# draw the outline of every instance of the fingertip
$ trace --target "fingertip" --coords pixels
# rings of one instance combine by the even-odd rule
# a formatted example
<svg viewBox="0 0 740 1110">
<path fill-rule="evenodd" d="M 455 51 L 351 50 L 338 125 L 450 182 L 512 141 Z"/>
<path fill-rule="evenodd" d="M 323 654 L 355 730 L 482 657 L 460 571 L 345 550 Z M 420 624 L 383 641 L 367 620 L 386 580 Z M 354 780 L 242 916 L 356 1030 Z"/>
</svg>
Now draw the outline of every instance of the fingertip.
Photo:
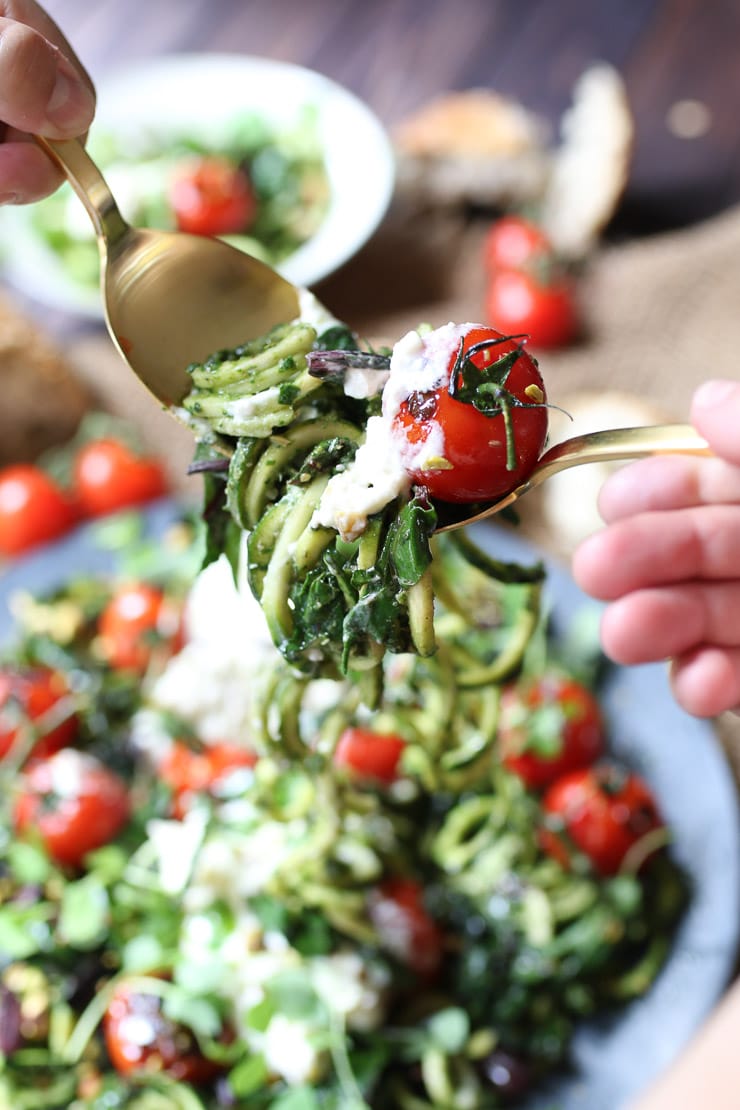
<svg viewBox="0 0 740 1110">
<path fill-rule="evenodd" d="M 740 649 L 701 646 L 678 657 L 671 663 L 670 678 L 673 693 L 678 703 L 691 715 L 701 718 L 712 718 L 728 710 L 736 711 L 740 703 Z"/>
<path fill-rule="evenodd" d="M 694 393 L 691 406 L 691 420 L 695 427 L 719 456 L 735 464 L 740 466 L 740 440 L 736 431 L 740 423 L 740 382 L 724 379 L 712 379 L 703 383 Z"/>
</svg>

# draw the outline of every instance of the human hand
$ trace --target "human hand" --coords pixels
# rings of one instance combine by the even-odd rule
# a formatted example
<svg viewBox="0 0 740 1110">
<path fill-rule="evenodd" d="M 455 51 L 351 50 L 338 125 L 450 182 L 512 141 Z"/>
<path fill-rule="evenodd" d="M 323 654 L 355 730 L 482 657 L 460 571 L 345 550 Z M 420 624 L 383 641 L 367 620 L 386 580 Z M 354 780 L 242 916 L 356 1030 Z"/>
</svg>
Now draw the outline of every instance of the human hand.
<svg viewBox="0 0 740 1110">
<path fill-rule="evenodd" d="M 718 457 L 665 456 L 641 460 L 618 471 L 603 485 L 598 506 L 608 527 L 585 540 L 574 554 L 573 570 L 577 583 L 590 594 L 608 603 L 602 622 L 602 643 L 607 654 L 618 663 L 631 664 L 670 659 L 672 692 L 681 706 L 694 716 L 709 717 L 726 710 L 740 708 L 740 414 L 740 382 L 710 380 L 697 390 L 692 401 L 691 421 Z"/>
<path fill-rule="evenodd" d="M 48 157 L 29 137 L 35 133 L 54 139 L 69 139 L 85 133 L 93 118 L 95 99 L 92 83 L 60 30 L 47 14 L 32 0 L 0 0 L 0 163 L 0 204 L 25 203 L 37 200 L 55 190 L 62 178 Z"/>
</svg>

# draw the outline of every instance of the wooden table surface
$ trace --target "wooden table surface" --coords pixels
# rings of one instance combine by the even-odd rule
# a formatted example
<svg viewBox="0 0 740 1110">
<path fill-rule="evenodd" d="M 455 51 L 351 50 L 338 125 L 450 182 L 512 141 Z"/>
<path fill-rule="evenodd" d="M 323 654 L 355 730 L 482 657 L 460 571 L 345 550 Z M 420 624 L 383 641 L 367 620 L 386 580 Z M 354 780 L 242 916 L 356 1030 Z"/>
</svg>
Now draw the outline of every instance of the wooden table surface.
<svg viewBox="0 0 740 1110">
<path fill-rule="evenodd" d="M 338 0 L 113 0 L 47 0 L 46 9 L 57 19 L 96 80 L 119 66 L 156 54 L 191 51 L 251 53 L 303 64 L 325 73 L 362 96 L 386 124 L 392 124 L 438 92 L 484 85 L 516 98 L 555 122 L 560 118 L 578 74 L 595 59 L 613 63 L 624 76 L 637 121 L 637 139 L 631 180 L 612 233 L 622 236 L 678 226 L 709 216 L 740 200 L 740 63 L 740 0 Z M 707 130 L 695 139 L 680 138 L 669 125 L 671 107 L 688 99 L 704 105 Z"/>
</svg>

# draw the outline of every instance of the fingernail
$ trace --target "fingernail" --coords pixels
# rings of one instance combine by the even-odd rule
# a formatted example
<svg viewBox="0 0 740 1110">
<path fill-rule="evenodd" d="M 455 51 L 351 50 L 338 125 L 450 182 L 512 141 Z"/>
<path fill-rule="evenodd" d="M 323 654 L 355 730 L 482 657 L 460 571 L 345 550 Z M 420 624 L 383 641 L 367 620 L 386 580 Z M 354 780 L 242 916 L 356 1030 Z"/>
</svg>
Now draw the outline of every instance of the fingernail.
<svg viewBox="0 0 740 1110">
<path fill-rule="evenodd" d="M 66 129 L 84 131 L 89 125 L 93 117 L 95 104 L 94 97 L 91 91 L 79 77 L 71 65 L 64 57 L 60 56 L 57 65 L 56 82 L 46 108 L 46 115 L 49 122 L 55 126 Z"/>
<path fill-rule="evenodd" d="M 17 193 L 8 192 L 6 193 L 0 193 L 0 206 L 16 204 L 19 198 Z"/>
<path fill-rule="evenodd" d="M 696 406 L 703 408 L 714 408 L 722 406 L 738 394 L 739 387 L 737 382 L 726 380 L 717 379 L 707 381 L 698 387 L 694 395 L 693 401 Z"/>
</svg>

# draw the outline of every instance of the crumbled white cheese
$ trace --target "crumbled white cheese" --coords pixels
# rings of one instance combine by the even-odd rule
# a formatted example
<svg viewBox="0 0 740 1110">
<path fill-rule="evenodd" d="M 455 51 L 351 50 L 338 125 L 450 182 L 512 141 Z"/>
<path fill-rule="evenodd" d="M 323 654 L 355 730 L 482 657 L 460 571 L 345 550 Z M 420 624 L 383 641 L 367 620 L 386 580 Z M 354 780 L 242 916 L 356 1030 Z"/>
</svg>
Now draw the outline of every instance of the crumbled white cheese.
<svg viewBox="0 0 740 1110">
<path fill-rule="evenodd" d="M 368 1032 L 378 1027 L 385 1015 L 384 994 L 389 984 L 390 976 L 385 966 L 366 959 L 352 951 L 340 951 L 324 957 L 315 957 L 310 961 L 312 982 L 317 993 L 329 1008 L 345 1018 L 349 1027 L 358 1031 Z"/>
<path fill-rule="evenodd" d="M 280 1076 L 291 1086 L 313 1081 L 319 1077 L 322 1069 L 322 1058 L 326 1051 L 316 1047 L 311 1043 L 311 1028 L 307 1023 L 276 1014 L 270 1021 L 265 1032 L 262 1044 L 263 1055 L 269 1071 Z"/>
<path fill-rule="evenodd" d="M 185 611 L 186 645 L 167 665 L 148 693 L 148 706 L 135 715 L 132 725 L 132 737 L 135 745 L 157 764 L 169 747 L 169 737 L 157 720 L 157 710 L 166 710 L 191 725 L 202 741 L 240 741 L 248 745 L 250 736 L 252 691 L 256 671 L 274 658 L 275 651 L 263 613 L 247 586 L 237 590 L 229 562 L 223 557 L 199 574 L 191 589 Z"/>
<path fill-rule="evenodd" d="M 346 396 L 358 399 L 368 399 L 377 395 L 382 392 L 388 380 L 390 371 L 378 370 L 369 370 L 358 367 L 350 367 L 345 372 L 343 382 L 343 390 Z"/>
<path fill-rule="evenodd" d="M 251 830 L 236 829 L 233 833 L 222 831 L 211 834 L 203 844 L 192 872 L 192 877 L 185 899 L 191 909 L 199 909 L 210 901 L 219 898 L 238 902 L 262 892 L 272 878 L 284 863 L 289 853 L 289 839 L 293 832 L 291 824 L 273 821 L 264 823 Z"/>
<path fill-rule="evenodd" d="M 411 330 L 395 344 L 392 351 L 389 380 L 383 392 L 383 414 L 387 421 L 392 422 L 403 403 L 414 393 L 428 393 L 447 383 L 449 362 L 459 348 L 461 340 L 474 325 L 470 323 L 457 324 L 451 322 L 443 326 L 423 334 Z"/>
<path fill-rule="evenodd" d="M 172 658 L 153 686 L 150 701 L 156 708 L 170 712 L 191 726 L 203 742 L 226 740 L 248 744 L 251 726 L 252 685 L 254 680 L 254 669 L 248 658 L 244 660 L 215 651 L 205 642 L 196 641 L 186 645 L 178 655 Z M 137 719 L 133 724 L 134 743 L 149 750 L 157 734 L 152 735 L 145 718 L 142 727 Z"/>
<path fill-rule="evenodd" d="M 225 415 L 232 420 L 244 420 L 259 416 L 274 409 L 279 403 L 280 386 L 272 386 L 257 393 L 238 397 L 224 404 Z"/>
<path fill-rule="evenodd" d="M 299 308 L 299 318 L 302 322 L 314 327 L 318 334 L 334 326 L 342 326 L 340 321 L 330 313 L 328 309 L 317 299 L 315 295 L 305 288 L 299 288 L 298 292 Z"/>
<path fill-rule="evenodd" d="M 183 892 L 191 876 L 196 857 L 202 845 L 208 816 L 202 810 L 194 809 L 187 813 L 183 821 L 175 820 L 153 819 L 147 823 L 147 833 L 149 844 L 154 848 L 160 884 L 165 893 L 175 896 Z"/>
<path fill-rule="evenodd" d="M 381 509 L 396 497 L 407 493 L 410 487 L 410 477 L 402 462 L 398 448 L 391 434 L 390 426 L 383 417 L 377 416 L 367 420 L 365 441 L 358 449 L 355 457 L 346 469 L 333 475 L 326 487 L 312 521 L 312 525 L 337 529 L 343 539 L 350 541 L 361 535 L 367 524 L 368 517 Z"/>
<path fill-rule="evenodd" d="M 392 425 L 402 404 L 414 393 L 426 394 L 448 384 L 450 363 L 459 349 L 461 340 L 474 325 L 469 323 L 457 325 L 451 322 L 441 327 L 423 334 L 413 331 L 401 338 L 393 348 L 389 380 L 383 392 L 383 416 Z M 411 443 L 404 434 L 395 436 L 404 466 L 411 472 L 419 473 L 432 468 L 445 458 L 445 442 L 443 427 L 438 422 L 430 421 L 424 425 L 423 434 L 416 443 Z"/>
</svg>

